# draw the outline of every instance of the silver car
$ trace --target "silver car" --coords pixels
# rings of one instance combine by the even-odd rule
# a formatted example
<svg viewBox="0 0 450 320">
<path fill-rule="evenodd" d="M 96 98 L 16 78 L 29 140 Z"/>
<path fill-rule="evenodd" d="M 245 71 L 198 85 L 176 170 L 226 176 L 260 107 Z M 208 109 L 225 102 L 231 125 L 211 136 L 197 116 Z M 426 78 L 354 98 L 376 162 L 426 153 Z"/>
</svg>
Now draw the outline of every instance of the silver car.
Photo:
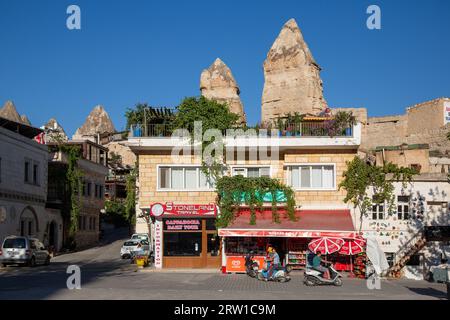
<svg viewBox="0 0 450 320">
<path fill-rule="evenodd" d="M 3 267 L 12 264 L 16 264 L 27 265 L 33 267 L 39 264 L 48 265 L 50 262 L 50 255 L 42 243 L 37 239 L 20 236 L 9 236 L 4 239 L 1 249 L 0 247 L 0 262 Z"/>
<path fill-rule="evenodd" d="M 148 241 L 146 240 L 132 239 L 125 241 L 120 251 L 120 255 L 122 259 L 130 259 L 133 255 L 133 253 L 139 252 L 143 252 L 143 255 L 144 254 L 150 255 L 150 246 Z"/>
</svg>

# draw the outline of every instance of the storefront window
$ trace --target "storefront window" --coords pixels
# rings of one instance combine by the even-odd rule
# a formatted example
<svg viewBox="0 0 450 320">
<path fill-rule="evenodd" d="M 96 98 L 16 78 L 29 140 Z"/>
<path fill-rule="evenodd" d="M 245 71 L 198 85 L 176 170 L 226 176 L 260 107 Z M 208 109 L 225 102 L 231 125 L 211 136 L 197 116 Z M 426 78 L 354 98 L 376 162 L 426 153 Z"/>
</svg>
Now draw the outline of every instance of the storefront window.
<svg viewBox="0 0 450 320">
<path fill-rule="evenodd" d="M 173 233 L 165 232 L 163 237 L 164 239 L 163 243 L 164 245 L 164 256 L 200 256 L 202 251 L 202 232 L 179 232 Z"/>
<path fill-rule="evenodd" d="M 243 237 L 231 237 L 226 239 L 226 253 L 231 255 L 235 254 L 244 255 L 251 252 L 256 255 L 265 255 L 266 251 L 266 246 L 268 242 L 267 238 Z"/>
<path fill-rule="evenodd" d="M 219 239 L 217 235 L 213 234 L 207 234 L 207 249 L 208 253 L 212 256 L 218 256 L 219 254 Z"/>
<path fill-rule="evenodd" d="M 216 225 L 215 227 L 216 219 L 214 219 L 208 218 L 210 219 L 206 219 L 206 230 L 216 230 Z"/>
</svg>

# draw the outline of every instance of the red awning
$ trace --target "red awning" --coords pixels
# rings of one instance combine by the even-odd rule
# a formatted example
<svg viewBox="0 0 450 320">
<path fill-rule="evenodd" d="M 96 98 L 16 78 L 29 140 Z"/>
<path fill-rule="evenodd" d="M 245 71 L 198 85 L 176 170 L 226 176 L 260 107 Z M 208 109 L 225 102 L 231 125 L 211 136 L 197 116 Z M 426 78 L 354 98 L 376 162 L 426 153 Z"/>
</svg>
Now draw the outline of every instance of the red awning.
<svg viewBox="0 0 450 320">
<path fill-rule="evenodd" d="M 346 209 L 340 210 L 300 210 L 296 211 L 296 215 L 297 221 L 290 221 L 285 211 L 279 211 L 280 219 L 280 223 L 273 222 L 271 208 L 267 208 L 262 212 L 256 212 L 256 225 L 250 225 L 250 214 L 248 209 L 243 209 L 230 225 L 226 228 L 218 229 L 218 235 L 224 237 L 302 237 L 311 238 L 328 236 L 329 237 L 354 238 L 357 233 L 354 227 L 350 211 Z"/>
</svg>

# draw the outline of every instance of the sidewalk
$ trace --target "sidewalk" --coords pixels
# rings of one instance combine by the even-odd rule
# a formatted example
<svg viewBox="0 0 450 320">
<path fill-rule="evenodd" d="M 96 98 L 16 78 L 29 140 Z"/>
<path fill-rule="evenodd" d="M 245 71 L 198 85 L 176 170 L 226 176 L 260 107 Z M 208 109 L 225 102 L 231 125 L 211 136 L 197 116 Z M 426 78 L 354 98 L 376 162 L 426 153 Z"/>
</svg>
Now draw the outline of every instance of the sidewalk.
<svg viewBox="0 0 450 320">
<path fill-rule="evenodd" d="M 153 266 L 145 268 L 137 268 L 137 271 L 148 273 L 146 272 L 153 273 L 207 273 L 212 274 L 210 273 L 216 274 L 221 273 L 221 270 L 216 268 L 203 269 L 197 268 L 164 268 L 160 269 L 156 268 Z"/>
</svg>

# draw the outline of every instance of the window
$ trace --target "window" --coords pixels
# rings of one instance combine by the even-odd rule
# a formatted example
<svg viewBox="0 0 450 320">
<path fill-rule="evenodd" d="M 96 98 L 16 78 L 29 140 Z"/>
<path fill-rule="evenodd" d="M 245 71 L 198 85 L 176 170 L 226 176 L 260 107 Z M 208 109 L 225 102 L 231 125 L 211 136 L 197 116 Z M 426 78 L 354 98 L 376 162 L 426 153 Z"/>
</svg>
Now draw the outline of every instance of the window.
<svg viewBox="0 0 450 320">
<path fill-rule="evenodd" d="M 0 183 L 2 180 L 2 159 L 0 156 Z"/>
<path fill-rule="evenodd" d="M 33 166 L 33 184 L 38 185 L 39 183 L 39 165 L 38 163 L 34 163 Z"/>
<path fill-rule="evenodd" d="M 95 232 L 96 228 L 96 219 L 94 216 L 93 221 L 93 229 Z"/>
<path fill-rule="evenodd" d="M 100 185 L 99 186 L 99 199 L 102 199 L 104 195 L 104 186 Z"/>
<path fill-rule="evenodd" d="M 200 256 L 202 251 L 202 232 L 164 232 L 163 240 L 164 256 Z"/>
<path fill-rule="evenodd" d="M 82 230 L 82 217 L 78 217 L 78 230 Z"/>
<path fill-rule="evenodd" d="M 382 204 L 373 204 L 372 207 L 372 219 L 375 220 L 383 220 L 384 218 L 384 205 Z"/>
<path fill-rule="evenodd" d="M 202 171 L 200 167 L 181 167 L 176 166 L 172 167 L 159 167 L 158 174 L 158 189 L 179 190 L 202 190 L 213 189 L 215 184 L 211 177 L 207 177 Z"/>
<path fill-rule="evenodd" d="M 28 236 L 31 236 L 33 233 L 33 223 L 32 221 L 28 221 Z"/>
<path fill-rule="evenodd" d="M 97 198 L 98 198 L 98 186 L 99 185 L 95 184 L 94 189 L 94 197 Z"/>
<path fill-rule="evenodd" d="M 310 189 L 327 190 L 335 188 L 335 165 L 301 165 L 299 166 L 292 166 L 288 167 L 288 184 L 295 189 Z"/>
<path fill-rule="evenodd" d="M 212 256 L 217 256 L 219 255 L 220 243 L 218 236 L 214 234 L 209 234 L 211 233 L 207 234 L 207 252 Z"/>
<path fill-rule="evenodd" d="M 86 187 L 86 182 L 84 181 L 82 181 L 82 195 L 85 196 L 86 196 L 87 192 Z"/>
<path fill-rule="evenodd" d="M 270 177 L 270 167 L 266 166 L 268 167 L 234 167 L 232 170 L 232 175 L 234 176 L 241 175 L 245 177 L 251 178 L 266 177 Z"/>
<path fill-rule="evenodd" d="M 86 219 L 88 217 L 84 216 L 82 218 L 82 226 L 83 228 L 81 229 L 86 230 L 86 224 L 87 226 Z"/>
<path fill-rule="evenodd" d="M 30 178 L 30 174 L 31 162 L 30 160 L 25 160 L 24 169 L 24 180 L 26 183 L 30 183 L 31 182 Z"/>
<path fill-rule="evenodd" d="M 87 182 L 87 196 L 90 197 L 91 195 L 91 185 L 93 185 L 89 182 Z"/>
<path fill-rule="evenodd" d="M 409 218 L 409 203 L 410 199 L 409 196 L 398 196 L 397 199 L 397 215 L 399 220 L 408 220 Z"/>
</svg>

